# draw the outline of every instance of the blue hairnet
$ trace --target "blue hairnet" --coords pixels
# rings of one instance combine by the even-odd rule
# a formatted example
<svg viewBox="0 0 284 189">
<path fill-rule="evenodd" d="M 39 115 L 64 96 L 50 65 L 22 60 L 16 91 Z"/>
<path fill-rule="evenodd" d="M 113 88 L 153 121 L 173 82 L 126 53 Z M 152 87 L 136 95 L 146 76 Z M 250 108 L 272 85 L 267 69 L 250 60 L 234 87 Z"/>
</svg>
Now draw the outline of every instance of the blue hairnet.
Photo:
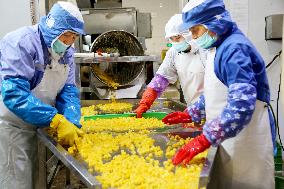
<svg viewBox="0 0 284 189">
<path fill-rule="evenodd" d="M 44 40 L 48 47 L 51 47 L 51 44 L 53 40 L 66 31 L 72 31 L 79 34 L 85 34 L 84 29 L 84 22 L 81 13 L 80 14 L 78 7 L 76 11 L 73 4 L 70 6 L 70 3 L 64 2 L 60 2 L 62 3 L 56 3 L 51 9 L 48 15 L 41 18 L 39 25 L 39 27 L 42 33 Z M 67 8 L 63 6 L 67 4 Z M 70 7 L 72 9 L 74 10 L 70 10 Z"/>
<path fill-rule="evenodd" d="M 234 24 L 231 18 L 229 13 L 225 8 L 225 6 L 222 0 L 207 0 L 203 1 L 197 0 L 192 0 L 183 8 L 182 12 L 183 24 L 183 29 L 186 30 L 194 26 L 199 25 L 204 25 L 211 31 L 215 33 L 219 36 L 220 36 L 226 33 Z M 199 3 L 197 2 L 201 2 L 199 5 L 195 6 L 193 5 Z"/>
</svg>

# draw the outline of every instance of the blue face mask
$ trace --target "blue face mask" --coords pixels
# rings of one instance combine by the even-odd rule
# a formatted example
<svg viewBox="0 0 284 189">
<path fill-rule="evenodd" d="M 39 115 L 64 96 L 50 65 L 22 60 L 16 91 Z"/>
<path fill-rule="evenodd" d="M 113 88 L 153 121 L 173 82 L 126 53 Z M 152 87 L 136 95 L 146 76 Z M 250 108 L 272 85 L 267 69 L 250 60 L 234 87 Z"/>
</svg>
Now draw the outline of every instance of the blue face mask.
<svg viewBox="0 0 284 189">
<path fill-rule="evenodd" d="M 64 52 L 65 54 L 65 52 L 69 46 L 70 45 L 67 45 L 62 42 L 58 39 L 53 43 L 52 47 L 53 51 L 59 55 L 62 55 Z"/>
<path fill-rule="evenodd" d="M 189 45 L 185 40 L 181 42 L 172 42 L 172 46 L 177 52 L 181 52 L 187 50 L 189 47 Z"/>
<path fill-rule="evenodd" d="M 212 46 L 217 40 L 217 38 L 215 37 L 210 36 L 208 32 L 208 31 L 206 32 L 201 36 L 199 38 L 195 39 L 196 44 L 200 47 L 204 49 L 206 49 Z"/>
</svg>

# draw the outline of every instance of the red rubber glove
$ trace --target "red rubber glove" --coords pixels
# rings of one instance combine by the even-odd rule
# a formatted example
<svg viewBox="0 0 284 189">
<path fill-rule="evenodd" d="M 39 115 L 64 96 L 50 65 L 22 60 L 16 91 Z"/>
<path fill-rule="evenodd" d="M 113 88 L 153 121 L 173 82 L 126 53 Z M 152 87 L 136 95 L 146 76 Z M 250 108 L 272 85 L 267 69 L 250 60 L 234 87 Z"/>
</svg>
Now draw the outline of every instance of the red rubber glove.
<svg viewBox="0 0 284 189">
<path fill-rule="evenodd" d="M 133 111 L 136 112 L 137 116 L 137 118 L 141 118 L 143 113 L 147 111 L 151 106 L 157 97 L 158 96 L 157 92 L 153 89 L 149 87 L 145 90 L 145 91 L 142 96 L 142 98 L 137 109 Z"/>
<path fill-rule="evenodd" d="M 173 124 L 184 123 L 188 123 L 192 122 L 191 117 L 188 113 L 187 111 L 182 112 L 178 111 L 176 112 L 174 112 L 169 114 L 161 120 L 166 124 Z"/>
<path fill-rule="evenodd" d="M 201 135 L 197 137 L 190 141 L 180 149 L 178 151 L 174 156 L 172 159 L 172 163 L 175 165 L 177 165 L 183 162 L 184 164 L 188 164 L 193 158 L 193 157 L 209 148 L 211 145 L 211 144 L 202 133 Z"/>
</svg>

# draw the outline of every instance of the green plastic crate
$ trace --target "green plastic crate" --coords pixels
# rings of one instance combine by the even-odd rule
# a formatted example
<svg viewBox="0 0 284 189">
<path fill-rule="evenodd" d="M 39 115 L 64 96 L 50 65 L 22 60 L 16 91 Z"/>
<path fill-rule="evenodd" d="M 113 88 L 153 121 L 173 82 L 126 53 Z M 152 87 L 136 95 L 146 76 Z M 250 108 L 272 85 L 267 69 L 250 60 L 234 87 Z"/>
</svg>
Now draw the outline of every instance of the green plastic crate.
<svg viewBox="0 0 284 189">
<path fill-rule="evenodd" d="M 284 189 L 284 177 L 279 176 L 275 176 L 275 189 Z"/>
<path fill-rule="evenodd" d="M 274 156 L 275 170 L 278 171 L 282 171 L 282 166 L 283 162 L 282 161 L 282 150 L 281 146 L 277 143 L 277 153 L 275 157 Z"/>
<path fill-rule="evenodd" d="M 281 146 L 277 143 L 277 153 L 275 157 L 274 156 L 275 167 L 275 171 L 282 171 L 282 150 Z M 284 189 L 284 177 L 279 175 L 276 175 L 275 178 L 275 189 Z"/>
<path fill-rule="evenodd" d="M 123 114 L 102 114 L 90 116 L 84 116 L 84 119 L 85 121 L 90 120 L 103 119 L 107 119 L 123 117 L 135 117 L 136 115 L 136 113 L 125 113 Z M 147 112 L 142 114 L 142 116 L 145 118 L 156 118 L 160 120 L 161 120 L 169 113 L 163 112 Z"/>
</svg>

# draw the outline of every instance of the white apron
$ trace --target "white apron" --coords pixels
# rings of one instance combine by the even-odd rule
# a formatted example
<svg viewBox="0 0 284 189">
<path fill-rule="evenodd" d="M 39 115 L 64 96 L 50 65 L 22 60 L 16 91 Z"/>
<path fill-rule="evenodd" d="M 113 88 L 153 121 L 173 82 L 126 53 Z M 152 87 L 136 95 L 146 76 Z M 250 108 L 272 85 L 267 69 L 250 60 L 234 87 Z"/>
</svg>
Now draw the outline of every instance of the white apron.
<svg viewBox="0 0 284 189">
<path fill-rule="evenodd" d="M 274 189 L 274 169 L 273 148 L 268 111 L 266 103 L 257 100 L 255 110 L 251 121 L 236 137 L 225 140 L 219 147 L 215 163 L 215 167 L 213 168 L 212 177 L 208 188 L 223 189 Z M 205 72 L 204 91 L 206 111 L 206 117 L 207 121 L 215 118 L 220 115 L 227 103 L 228 88 L 216 77 L 214 70 L 214 60 L 216 51 L 215 47 L 208 52 Z"/>
<path fill-rule="evenodd" d="M 204 84 L 205 61 L 202 57 L 202 53 L 194 55 L 195 54 L 189 53 L 185 53 L 177 56 L 176 60 L 175 65 L 180 83 L 184 96 L 187 105 L 194 103 L 203 92 Z"/>
<path fill-rule="evenodd" d="M 3 189 L 31 189 L 35 188 L 37 181 L 37 145 L 36 128 L 20 119 L 6 108 L 1 97 L 0 102 L 0 174 L 0 188 Z M 38 86 L 31 92 L 37 97 L 47 104 L 54 105 L 55 101 L 57 95 L 63 87 L 67 79 L 69 71 L 69 66 L 52 61 L 52 66 L 47 65 L 44 75 Z"/>
</svg>

